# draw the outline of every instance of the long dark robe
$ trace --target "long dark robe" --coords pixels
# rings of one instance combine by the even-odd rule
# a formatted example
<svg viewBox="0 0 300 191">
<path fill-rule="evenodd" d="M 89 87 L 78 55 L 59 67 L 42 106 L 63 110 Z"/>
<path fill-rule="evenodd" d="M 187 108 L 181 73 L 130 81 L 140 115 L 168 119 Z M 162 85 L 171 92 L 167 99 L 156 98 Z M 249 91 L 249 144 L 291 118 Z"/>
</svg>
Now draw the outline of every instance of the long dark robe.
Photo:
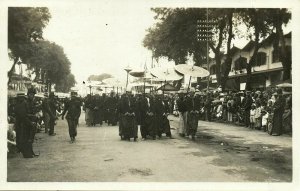
<svg viewBox="0 0 300 191">
<path fill-rule="evenodd" d="M 274 134 L 281 135 L 283 130 L 282 126 L 283 124 L 283 116 L 285 104 L 285 99 L 281 96 L 279 96 L 277 100 L 275 102 L 273 107 L 274 111 L 273 118 L 273 123 L 272 134 Z"/>
</svg>

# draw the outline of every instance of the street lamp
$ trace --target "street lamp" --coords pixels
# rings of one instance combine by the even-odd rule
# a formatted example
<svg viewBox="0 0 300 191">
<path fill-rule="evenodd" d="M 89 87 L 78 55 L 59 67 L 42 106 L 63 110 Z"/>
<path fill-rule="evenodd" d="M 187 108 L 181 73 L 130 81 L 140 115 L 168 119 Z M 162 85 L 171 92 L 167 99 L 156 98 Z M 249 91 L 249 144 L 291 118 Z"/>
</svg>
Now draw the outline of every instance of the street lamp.
<svg viewBox="0 0 300 191">
<path fill-rule="evenodd" d="M 128 81 L 128 76 L 130 71 L 132 71 L 132 70 L 129 65 L 124 69 L 127 73 L 127 78 L 126 85 L 126 89 L 127 91 Z"/>
</svg>

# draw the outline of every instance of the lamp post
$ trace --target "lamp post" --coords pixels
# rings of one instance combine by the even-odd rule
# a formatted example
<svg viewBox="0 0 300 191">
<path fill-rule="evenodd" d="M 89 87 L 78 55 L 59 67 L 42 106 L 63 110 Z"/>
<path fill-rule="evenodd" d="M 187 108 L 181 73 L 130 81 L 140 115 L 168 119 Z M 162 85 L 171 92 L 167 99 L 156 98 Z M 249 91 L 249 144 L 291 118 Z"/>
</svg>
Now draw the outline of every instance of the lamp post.
<svg viewBox="0 0 300 191">
<path fill-rule="evenodd" d="M 129 72 L 132 71 L 132 70 L 129 65 L 124 69 L 127 73 L 127 78 L 126 85 L 126 89 L 127 91 L 128 81 Z"/>
</svg>

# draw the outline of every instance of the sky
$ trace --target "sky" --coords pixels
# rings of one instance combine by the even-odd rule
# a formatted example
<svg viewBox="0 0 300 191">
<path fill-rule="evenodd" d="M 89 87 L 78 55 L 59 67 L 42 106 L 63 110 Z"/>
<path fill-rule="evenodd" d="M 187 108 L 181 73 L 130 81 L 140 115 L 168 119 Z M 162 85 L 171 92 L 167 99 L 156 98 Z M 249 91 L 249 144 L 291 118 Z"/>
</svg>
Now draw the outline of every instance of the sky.
<svg viewBox="0 0 300 191">
<path fill-rule="evenodd" d="M 143 68 L 145 63 L 150 67 L 151 63 L 151 52 L 145 48 L 142 44 L 143 39 L 146 34 L 146 30 L 155 23 L 154 14 L 149 7 L 141 4 L 135 4 L 117 3 L 106 1 L 99 1 L 96 3 L 75 4 L 66 6 L 50 6 L 49 9 L 52 16 L 49 23 L 44 31 L 44 38 L 54 42 L 63 47 L 65 52 L 72 64 L 71 71 L 75 76 L 77 83 L 81 83 L 87 79 L 91 74 L 95 75 L 104 73 L 108 73 L 121 80 L 126 80 L 126 73 L 124 70 L 128 65 L 132 68 Z M 232 42 L 237 47 L 241 48 L 247 43 L 247 39 L 237 39 Z M 161 65 L 167 64 L 170 66 L 174 64 L 163 59 L 159 61 Z M 240 27 L 246 29 L 245 27 Z"/>
<path fill-rule="evenodd" d="M 143 67 L 145 62 L 151 64 L 151 52 L 144 48 L 142 44 L 143 39 L 146 33 L 146 29 L 154 23 L 153 14 L 148 7 L 138 7 L 126 6 L 126 4 L 118 4 L 98 3 L 64 7 L 49 7 L 52 17 L 48 25 L 44 31 L 44 38 L 54 42 L 63 47 L 66 54 L 72 63 L 71 70 L 78 83 L 87 79 L 89 75 L 95 74 L 108 73 L 121 79 L 126 79 L 126 73 L 123 69 L 129 65 L 133 68 Z"/>
</svg>

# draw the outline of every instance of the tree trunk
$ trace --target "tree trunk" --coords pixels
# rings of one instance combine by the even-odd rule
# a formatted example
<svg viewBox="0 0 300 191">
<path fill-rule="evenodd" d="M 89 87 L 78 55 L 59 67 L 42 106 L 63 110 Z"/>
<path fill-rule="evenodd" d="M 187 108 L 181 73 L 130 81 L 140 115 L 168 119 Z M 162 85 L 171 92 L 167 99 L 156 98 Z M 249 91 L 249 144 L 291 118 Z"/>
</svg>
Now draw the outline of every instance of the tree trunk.
<svg viewBox="0 0 300 191">
<path fill-rule="evenodd" d="M 286 48 L 285 39 L 282 28 L 282 23 L 278 23 L 276 29 L 277 37 L 280 39 L 278 39 L 281 45 L 279 50 L 280 52 L 280 56 L 279 58 L 282 64 L 283 68 L 283 81 L 288 80 L 289 80 L 291 76 L 290 77 L 291 69 L 291 58 L 290 56 L 287 52 Z"/>
<path fill-rule="evenodd" d="M 223 72 L 223 76 L 221 80 L 221 85 L 222 91 L 224 91 L 226 87 L 226 84 L 230 70 L 231 70 L 232 58 L 231 43 L 233 36 L 233 20 L 232 22 L 233 14 L 233 10 L 231 10 L 228 14 L 228 32 L 227 49 L 227 55 L 225 61 L 225 70 Z"/>
<path fill-rule="evenodd" d="M 260 47 L 259 40 L 259 33 L 257 29 L 255 29 L 255 40 L 254 51 L 252 57 L 250 59 L 249 63 L 247 65 L 247 72 L 246 83 L 246 87 L 245 89 L 250 91 L 251 90 L 252 90 L 251 82 L 252 80 L 252 68 L 254 64 L 256 61 L 257 54 Z"/>
</svg>

